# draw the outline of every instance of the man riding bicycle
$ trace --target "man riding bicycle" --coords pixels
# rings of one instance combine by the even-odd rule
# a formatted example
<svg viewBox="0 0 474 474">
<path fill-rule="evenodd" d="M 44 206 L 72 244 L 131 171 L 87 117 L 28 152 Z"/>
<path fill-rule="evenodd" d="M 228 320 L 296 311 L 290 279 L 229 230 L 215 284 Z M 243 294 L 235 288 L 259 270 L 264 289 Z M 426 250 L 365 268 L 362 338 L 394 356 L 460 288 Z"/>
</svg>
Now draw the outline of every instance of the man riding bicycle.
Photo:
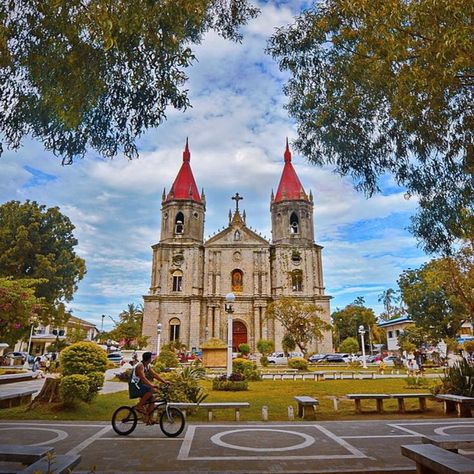
<svg viewBox="0 0 474 474">
<path fill-rule="evenodd" d="M 129 392 L 130 398 L 136 398 L 140 397 L 140 400 L 136 406 L 136 410 L 146 416 L 145 422 L 149 422 L 150 415 L 153 410 L 153 404 L 151 403 L 153 394 L 154 392 L 158 391 L 158 387 L 151 383 L 155 379 L 164 384 L 170 384 L 170 382 L 164 379 L 156 372 L 152 369 L 151 364 L 152 352 L 145 352 L 142 357 L 142 361 L 135 365 L 132 372 L 129 384 Z"/>
</svg>

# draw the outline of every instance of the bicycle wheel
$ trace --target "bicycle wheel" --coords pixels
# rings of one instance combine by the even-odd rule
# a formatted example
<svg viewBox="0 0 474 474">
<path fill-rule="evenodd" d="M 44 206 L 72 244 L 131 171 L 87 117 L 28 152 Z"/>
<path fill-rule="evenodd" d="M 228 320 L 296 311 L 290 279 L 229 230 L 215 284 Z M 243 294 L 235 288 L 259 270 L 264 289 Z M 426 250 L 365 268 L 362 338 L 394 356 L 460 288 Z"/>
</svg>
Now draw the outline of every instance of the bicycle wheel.
<svg viewBox="0 0 474 474">
<path fill-rule="evenodd" d="M 160 417 L 160 427 L 162 431 L 166 436 L 171 437 L 175 437 L 179 435 L 183 430 L 185 426 L 185 417 L 182 411 L 177 408 L 173 407 L 167 407 L 162 413 Z"/>
<path fill-rule="evenodd" d="M 112 417 L 112 426 L 114 430 L 117 434 L 125 436 L 133 432 L 137 425 L 138 418 L 136 413 L 134 409 L 128 406 L 122 406 L 117 409 L 114 413 Z"/>
</svg>

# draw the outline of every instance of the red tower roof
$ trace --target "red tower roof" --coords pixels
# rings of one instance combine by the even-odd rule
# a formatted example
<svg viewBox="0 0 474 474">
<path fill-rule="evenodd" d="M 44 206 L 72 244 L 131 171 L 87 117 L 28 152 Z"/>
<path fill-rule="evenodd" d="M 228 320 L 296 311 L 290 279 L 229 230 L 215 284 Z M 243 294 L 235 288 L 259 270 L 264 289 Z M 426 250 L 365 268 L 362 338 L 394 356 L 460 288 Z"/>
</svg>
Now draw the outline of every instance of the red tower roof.
<svg viewBox="0 0 474 474">
<path fill-rule="evenodd" d="M 183 163 L 169 192 L 166 201 L 175 200 L 192 200 L 197 202 L 201 202 L 201 200 L 190 165 L 190 153 L 188 143 L 188 139 L 186 139 L 186 145 L 183 154 Z"/>
<path fill-rule="evenodd" d="M 289 200 L 308 200 L 308 198 L 291 162 L 291 153 L 289 149 L 288 138 L 286 142 L 286 147 L 284 155 L 284 159 L 285 163 L 277 191 L 273 202 L 279 202 Z"/>
</svg>

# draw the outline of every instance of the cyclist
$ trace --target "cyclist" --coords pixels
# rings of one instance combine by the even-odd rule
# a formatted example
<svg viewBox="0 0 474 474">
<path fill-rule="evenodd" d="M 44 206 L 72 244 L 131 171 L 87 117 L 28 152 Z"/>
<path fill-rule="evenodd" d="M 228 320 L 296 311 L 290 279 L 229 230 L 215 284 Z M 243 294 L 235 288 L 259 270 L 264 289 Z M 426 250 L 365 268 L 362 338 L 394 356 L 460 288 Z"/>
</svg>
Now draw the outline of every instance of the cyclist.
<svg viewBox="0 0 474 474">
<path fill-rule="evenodd" d="M 152 352 L 145 352 L 142 356 L 142 361 L 135 365 L 132 372 L 129 384 L 129 390 L 130 398 L 136 398 L 140 397 L 140 400 L 136 406 L 136 410 L 145 415 L 145 420 L 148 424 L 150 420 L 150 415 L 153 410 L 153 403 L 147 403 L 152 401 L 152 397 L 154 392 L 158 391 L 158 387 L 151 383 L 155 379 L 164 384 L 170 384 L 170 382 L 164 379 L 156 372 L 152 369 L 151 364 Z"/>
</svg>

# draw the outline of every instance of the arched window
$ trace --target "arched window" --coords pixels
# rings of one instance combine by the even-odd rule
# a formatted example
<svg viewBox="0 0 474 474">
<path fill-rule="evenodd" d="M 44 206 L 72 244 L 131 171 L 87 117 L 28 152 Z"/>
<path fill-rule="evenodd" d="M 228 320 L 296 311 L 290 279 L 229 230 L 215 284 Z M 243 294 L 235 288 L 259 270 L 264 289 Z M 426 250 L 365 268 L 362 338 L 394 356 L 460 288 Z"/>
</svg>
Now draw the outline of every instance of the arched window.
<svg viewBox="0 0 474 474">
<path fill-rule="evenodd" d="M 175 223 L 175 233 L 178 234 L 182 234 L 184 231 L 184 216 L 182 212 L 178 212 L 176 216 Z"/>
<path fill-rule="evenodd" d="M 180 270 L 175 270 L 172 274 L 172 291 L 178 291 L 178 292 L 182 291 L 182 284 L 183 272 Z"/>
<path fill-rule="evenodd" d="M 172 318 L 169 323 L 169 342 L 179 340 L 180 336 L 180 320 L 177 318 Z"/>
<path fill-rule="evenodd" d="M 296 212 L 292 212 L 292 213 L 290 216 L 290 233 L 293 234 L 298 234 L 299 232 L 299 220 L 297 215 Z"/>
<path fill-rule="evenodd" d="M 294 270 L 291 274 L 291 281 L 292 291 L 297 292 L 299 292 L 303 290 L 303 275 L 301 270 Z"/>
<path fill-rule="evenodd" d="M 241 237 L 240 231 L 238 230 L 236 230 L 234 234 L 234 241 L 240 241 Z"/>
<path fill-rule="evenodd" d="M 232 271 L 232 291 L 235 292 L 242 292 L 243 288 L 243 273 L 241 270 L 237 269 Z"/>
</svg>

